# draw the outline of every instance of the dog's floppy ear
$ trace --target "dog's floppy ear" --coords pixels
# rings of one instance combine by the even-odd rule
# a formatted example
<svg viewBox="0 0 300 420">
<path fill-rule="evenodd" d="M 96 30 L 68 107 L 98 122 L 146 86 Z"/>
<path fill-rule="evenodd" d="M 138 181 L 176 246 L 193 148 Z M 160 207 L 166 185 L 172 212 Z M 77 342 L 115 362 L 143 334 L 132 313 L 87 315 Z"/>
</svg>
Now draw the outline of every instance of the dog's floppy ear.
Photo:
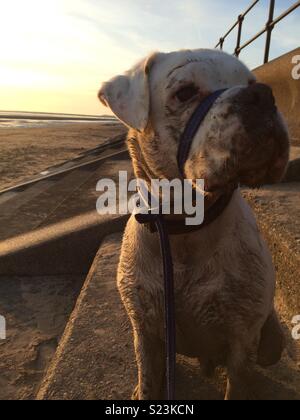
<svg viewBox="0 0 300 420">
<path fill-rule="evenodd" d="M 154 56 L 152 54 L 150 57 L 138 64 L 132 69 L 123 75 L 115 77 L 111 81 L 104 83 L 98 94 L 99 99 L 105 106 L 109 107 L 116 116 L 119 119 L 129 127 L 142 131 L 146 128 L 148 122 L 150 109 L 149 75 L 151 64 L 153 61 Z"/>
</svg>

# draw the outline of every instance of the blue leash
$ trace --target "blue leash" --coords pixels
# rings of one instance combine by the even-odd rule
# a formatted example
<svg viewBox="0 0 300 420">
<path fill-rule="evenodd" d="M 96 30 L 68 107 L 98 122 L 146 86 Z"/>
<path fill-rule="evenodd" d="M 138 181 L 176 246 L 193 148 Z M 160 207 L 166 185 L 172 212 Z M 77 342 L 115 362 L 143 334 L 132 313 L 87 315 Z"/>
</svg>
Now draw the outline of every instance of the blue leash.
<svg viewBox="0 0 300 420">
<path fill-rule="evenodd" d="M 171 401 L 175 399 L 175 382 L 176 360 L 176 330 L 175 307 L 174 282 L 174 274 L 172 254 L 167 226 L 163 214 L 152 214 L 150 209 L 149 214 L 136 214 L 135 216 L 138 223 L 143 224 L 154 224 L 159 235 L 161 251 L 163 262 L 165 299 L 165 324 L 166 358 L 167 400 Z M 193 140 L 201 124 L 216 101 L 227 89 L 223 89 L 215 92 L 202 101 L 197 108 L 188 123 L 181 137 L 180 142 L 177 159 L 181 175 L 185 179 L 184 167 L 190 152 Z"/>
<path fill-rule="evenodd" d="M 136 220 L 141 224 L 154 223 L 159 234 L 161 251 L 163 261 L 164 279 L 164 292 L 165 308 L 166 354 L 166 367 L 167 389 L 167 399 L 171 401 L 175 399 L 175 378 L 176 356 L 176 332 L 175 313 L 174 278 L 173 262 L 169 237 L 163 215 L 152 215 L 150 214 L 146 215 L 136 214 Z"/>
</svg>

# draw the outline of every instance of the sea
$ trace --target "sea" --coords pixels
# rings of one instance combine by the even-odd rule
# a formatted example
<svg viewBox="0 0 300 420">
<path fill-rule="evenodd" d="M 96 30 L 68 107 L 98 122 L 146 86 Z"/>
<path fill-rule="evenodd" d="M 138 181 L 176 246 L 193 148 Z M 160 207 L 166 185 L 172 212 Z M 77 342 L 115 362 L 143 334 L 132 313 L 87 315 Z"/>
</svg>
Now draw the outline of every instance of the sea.
<svg viewBox="0 0 300 420">
<path fill-rule="evenodd" d="M 113 125 L 118 124 L 118 120 L 112 116 L 104 116 L 86 115 L 66 114 L 44 113 L 37 113 L 13 111 L 11 112 L 4 111 L 0 111 L 0 128 L 21 128 L 44 127 L 50 127 L 54 125 L 64 125 L 78 123 L 102 123 L 106 125 Z"/>
</svg>

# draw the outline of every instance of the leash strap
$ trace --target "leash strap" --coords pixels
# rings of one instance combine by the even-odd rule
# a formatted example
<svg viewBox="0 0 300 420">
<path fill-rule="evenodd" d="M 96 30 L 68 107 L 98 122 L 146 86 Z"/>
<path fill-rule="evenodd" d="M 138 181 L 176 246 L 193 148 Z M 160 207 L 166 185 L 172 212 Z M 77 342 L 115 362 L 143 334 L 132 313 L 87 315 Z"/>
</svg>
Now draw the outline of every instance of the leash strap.
<svg viewBox="0 0 300 420">
<path fill-rule="evenodd" d="M 154 223 L 159 234 L 161 251 L 163 262 L 164 282 L 165 320 L 165 330 L 166 352 L 166 371 L 167 393 L 167 400 L 171 401 L 175 399 L 175 381 L 176 359 L 176 333 L 175 310 L 174 281 L 174 277 L 173 262 L 169 237 L 166 227 L 165 221 L 163 215 L 154 215 L 150 213 L 146 215 L 140 214 L 135 215 L 137 221 L 141 224 L 145 224 Z"/>
<path fill-rule="evenodd" d="M 166 363 L 167 394 L 167 398 L 170 402 L 175 399 L 175 381 L 176 359 L 176 331 L 175 308 L 174 281 L 174 273 L 172 256 L 168 231 L 165 219 L 162 214 L 156 215 L 151 213 L 151 203 L 150 210 L 148 214 L 143 214 L 139 213 L 134 216 L 139 224 L 154 224 L 159 235 L 161 251 L 163 262 L 165 301 L 165 318 L 166 352 Z M 227 90 L 223 89 L 215 92 L 202 101 L 189 121 L 181 137 L 177 159 L 178 159 L 178 166 L 184 179 L 185 176 L 184 171 L 184 167 L 189 155 L 193 140 L 201 124 L 217 99 Z"/>
<path fill-rule="evenodd" d="M 223 89 L 215 92 L 204 99 L 199 105 L 192 116 L 187 125 L 181 137 L 178 153 L 177 159 L 180 172 L 184 177 L 184 167 L 189 155 L 193 140 L 201 124 L 208 113 L 216 101 L 227 89 Z"/>
</svg>

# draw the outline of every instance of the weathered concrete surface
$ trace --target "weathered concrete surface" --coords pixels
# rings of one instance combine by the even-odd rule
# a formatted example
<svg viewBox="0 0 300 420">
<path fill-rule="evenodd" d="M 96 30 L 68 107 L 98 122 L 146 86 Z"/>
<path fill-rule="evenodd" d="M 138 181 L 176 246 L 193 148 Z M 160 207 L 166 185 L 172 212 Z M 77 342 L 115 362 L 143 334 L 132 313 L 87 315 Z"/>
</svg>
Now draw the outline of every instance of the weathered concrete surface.
<svg viewBox="0 0 300 420">
<path fill-rule="evenodd" d="M 134 385 L 136 374 L 133 352 L 132 340 L 129 323 L 126 316 L 116 288 L 116 268 L 118 261 L 120 248 L 121 234 L 111 236 L 103 243 L 95 260 L 60 344 L 55 358 L 38 395 L 38 399 L 125 399 L 129 397 Z"/>
<path fill-rule="evenodd" d="M 283 183 L 300 182 L 300 159 L 296 159 L 292 161 L 291 161 L 288 168 L 285 176 L 283 180 Z"/>
<path fill-rule="evenodd" d="M 300 313 L 300 301 L 299 297 L 300 291 L 300 192 L 300 183 L 291 183 L 265 187 L 259 190 L 249 191 L 245 192 L 245 196 L 249 201 L 256 213 L 260 227 L 272 251 L 276 268 L 278 274 L 277 279 L 279 292 L 283 295 L 289 311 L 289 318 Z"/>
<path fill-rule="evenodd" d="M 52 224 L 52 225 L 0 243 L 0 276 L 30 276 L 53 275 L 87 274 L 103 238 L 107 235 L 111 233 L 122 231 L 128 218 L 127 216 L 122 217 L 114 216 L 99 216 L 95 211 L 81 216 L 74 217 L 62 222 Z"/>
<path fill-rule="evenodd" d="M 290 159 L 291 161 L 300 159 L 300 147 L 299 147 L 293 146 L 295 147 L 291 147 L 290 155 Z"/>
<path fill-rule="evenodd" d="M 277 101 L 277 105 L 284 115 L 288 123 L 292 139 L 293 144 L 300 146 L 300 120 L 299 116 L 300 112 L 300 80 L 295 80 L 292 76 L 292 71 L 295 66 L 292 62 L 293 57 L 297 55 L 300 56 L 300 48 L 295 50 L 272 61 L 271 62 L 256 69 L 254 71 L 259 81 L 270 85 L 273 89 Z"/>
<path fill-rule="evenodd" d="M 135 384 L 137 375 L 133 349 L 131 329 L 116 287 L 116 272 L 119 255 L 121 235 L 115 235 L 107 238 L 102 245 L 96 258 L 71 318 L 52 364 L 40 389 L 37 398 L 41 400 L 108 399 L 129 399 Z M 291 359 L 286 355 L 282 362 L 274 368 L 267 370 L 257 370 L 252 392 L 256 399 L 271 400 L 300 400 L 300 374 Z M 221 370 L 215 378 L 209 380 L 203 377 L 197 360 L 179 357 L 177 363 L 177 398 L 191 400 L 222 400 L 225 390 L 225 376 Z"/>
<path fill-rule="evenodd" d="M 273 258 L 277 273 L 277 292 L 276 303 L 282 320 L 289 331 L 293 328 L 292 319 L 300 313 L 300 220 L 299 216 L 300 212 L 300 183 L 291 183 L 265 187 L 259 190 L 244 192 L 246 197 L 256 213 L 260 228 L 272 252 Z M 300 341 L 290 340 L 288 348 L 291 357 L 297 362 L 300 368 Z"/>
<path fill-rule="evenodd" d="M 6 340 L 0 340 L 0 400 L 28 400 L 35 399 L 37 391 L 52 360 L 59 342 L 69 318 L 74 308 L 84 280 L 84 276 L 73 276 L 30 277 L 0 277 L 0 314 L 5 317 L 7 328 Z"/>
<path fill-rule="evenodd" d="M 126 223 L 127 217 L 97 215 L 96 203 L 101 193 L 96 191 L 97 182 L 101 179 L 106 178 L 113 179 L 118 186 L 118 170 L 127 171 L 129 178 L 132 177 L 132 167 L 127 151 L 104 163 L 94 168 L 89 168 L 88 172 L 76 171 L 61 179 L 52 185 L 42 185 L 37 196 L 30 189 L 14 197 L 0 206 L 0 275 L 46 275 L 69 274 L 87 274 L 101 242 L 107 234 L 121 231 Z"/>
<path fill-rule="evenodd" d="M 286 183 L 296 182 L 300 182 L 300 147 L 291 147 L 290 158 L 290 162 L 285 176 L 283 182 Z"/>
<path fill-rule="evenodd" d="M 117 182 L 119 170 L 127 171 L 131 174 L 131 164 L 127 151 L 116 154 L 109 159 L 97 162 L 90 166 L 77 169 L 69 173 L 58 175 L 51 179 L 34 185 L 19 192 L 14 196 L 2 203 L 3 195 L 0 196 L 0 241 L 16 237 L 63 220 L 67 220 L 72 217 L 84 214 L 92 211 L 96 212 L 96 202 L 100 194 L 96 189 L 98 181 L 104 178 L 110 178 Z"/>
<path fill-rule="evenodd" d="M 291 320 L 295 315 L 300 314 L 300 201 L 300 147 L 291 147 L 289 168 L 283 184 L 271 186 L 266 186 L 258 190 L 246 191 L 244 195 L 251 205 L 256 214 L 260 228 L 272 252 L 275 265 L 277 272 L 277 305 L 283 320 L 290 330 L 292 327 Z M 293 354 L 295 359 L 300 360 L 300 343 L 291 343 L 290 350 Z"/>
</svg>

